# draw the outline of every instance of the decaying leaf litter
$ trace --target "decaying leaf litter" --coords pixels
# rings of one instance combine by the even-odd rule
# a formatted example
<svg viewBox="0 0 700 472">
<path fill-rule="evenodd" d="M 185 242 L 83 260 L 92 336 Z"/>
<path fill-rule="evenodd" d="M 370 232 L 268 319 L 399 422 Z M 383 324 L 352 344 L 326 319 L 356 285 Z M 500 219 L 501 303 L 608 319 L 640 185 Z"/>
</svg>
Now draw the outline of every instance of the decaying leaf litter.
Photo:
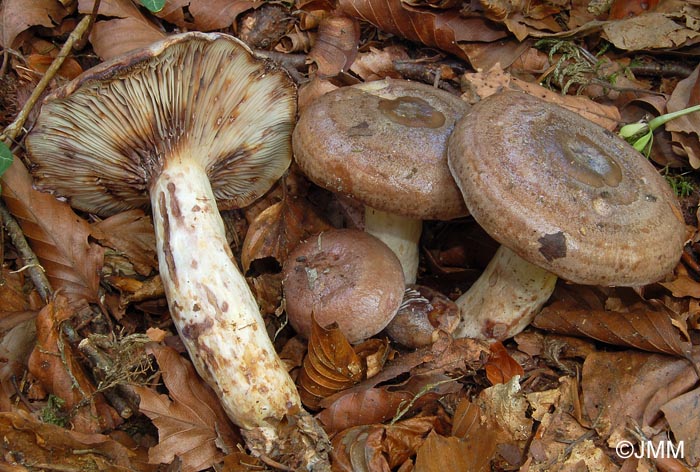
<svg viewBox="0 0 700 472">
<path fill-rule="evenodd" d="M 293 3 L 173 1 L 154 13 L 131 1 L 75 2 L 5 0 L 1 6 L 3 143 L 15 154 L 2 179 L 4 237 L 0 316 L 2 331 L 0 377 L 4 461 L 20 470 L 158 470 L 168 464 L 188 470 L 285 467 L 265 456 L 251 457 L 237 427 L 229 422 L 216 396 L 196 374 L 173 327 L 158 270 L 150 211 L 132 210 L 105 217 L 73 210 L 64 202 L 33 188 L 23 139 L 37 118 L 39 92 L 54 90 L 88 68 L 181 31 L 220 31 L 238 36 L 259 54 L 280 63 L 297 83 L 299 111 L 325 92 L 357 83 L 390 78 L 432 83 L 472 104 L 503 90 L 521 91 L 571 109 L 613 133 L 626 124 L 697 105 L 700 5 L 687 1 L 539 2 L 487 2 L 314 1 Z M 295 166 L 262 198 L 244 209 L 222 211 L 228 242 L 244 270 L 280 356 L 332 444 L 331 465 L 338 470 L 694 470 L 700 463 L 698 412 L 698 309 L 700 268 L 697 223 L 698 113 L 672 120 L 655 133 L 649 157 L 681 202 L 688 241 L 674 270 L 658 282 L 635 288 L 585 286 L 559 281 L 552 296 L 531 327 L 507 340 L 491 344 L 435 331 L 425 346 L 406 348 L 383 333 L 352 346 L 336 328 L 314 325 L 308 341 L 297 335 L 286 323 L 281 268 L 297 244 L 335 227 L 363 228 L 363 208 L 357 202 L 312 184 Z M 454 300 L 475 281 L 498 246 L 470 217 L 445 222 L 425 221 L 421 238 L 418 283 Z M 648 444 L 682 446 L 683 457 L 642 454 Z M 629 440 L 640 454 L 624 458 L 615 447 Z M 409 294 L 413 313 L 432 306 Z M 282 458 L 293 445 L 276 444 Z M 280 428 L 297 428 L 292 420 Z M 79 38 L 89 28 L 88 42 Z"/>
</svg>

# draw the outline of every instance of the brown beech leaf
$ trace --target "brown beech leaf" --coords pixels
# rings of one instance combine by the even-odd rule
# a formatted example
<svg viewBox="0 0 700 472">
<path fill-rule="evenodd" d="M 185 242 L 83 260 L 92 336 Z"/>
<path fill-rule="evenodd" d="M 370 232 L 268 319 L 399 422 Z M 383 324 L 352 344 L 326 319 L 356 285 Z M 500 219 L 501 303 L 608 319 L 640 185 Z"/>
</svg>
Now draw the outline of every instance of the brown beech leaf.
<svg viewBox="0 0 700 472">
<path fill-rule="evenodd" d="M 16 158 L 11 166 L 2 177 L 2 196 L 9 210 L 18 221 L 30 245 L 37 256 L 54 290 L 60 290 L 72 306 L 98 301 L 99 277 L 103 260 L 104 248 L 89 242 L 90 230 L 89 224 L 75 214 L 68 204 L 59 201 L 51 195 L 33 190 L 31 178 L 20 161 Z"/>
<path fill-rule="evenodd" d="M 414 8 L 398 0 L 340 0 L 338 6 L 341 11 L 350 16 L 369 22 L 381 30 L 432 47 L 436 47 L 464 59 L 469 60 L 468 54 L 460 47 L 460 43 L 471 42 L 487 42 L 496 41 L 507 36 L 507 32 L 495 26 L 482 17 L 473 17 L 465 18 L 460 15 L 459 9 L 442 10 Z"/>
<path fill-rule="evenodd" d="M 232 25 L 240 14 L 246 11 L 261 5 L 263 2 L 244 0 L 194 0 L 189 2 L 188 11 L 193 18 L 195 28 L 202 31 L 211 31 L 228 27 Z"/>
<path fill-rule="evenodd" d="M 329 434 L 355 426 L 382 423 L 394 417 L 398 409 L 412 398 L 413 394 L 408 391 L 393 391 L 386 387 L 379 387 L 357 392 L 352 392 L 339 398 L 316 416 Z"/>
<path fill-rule="evenodd" d="M 94 433 L 86 434 L 39 421 L 20 409 L 18 412 L 0 414 L 0 434 L 3 438 L 3 456 L 10 461 L 12 457 L 28 459 L 24 464 L 31 464 L 42 470 L 76 470 L 87 471 L 92 470 L 117 471 L 136 470 L 130 459 L 136 454 L 108 436 Z M 30 470 L 23 467 L 7 468 L 0 465 L 0 469 L 9 471 Z"/>
<path fill-rule="evenodd" d="M 690 13 L 685 14 L 678 12 L 674 14 L 667 13 L 650 12 L 639 16 L 617 21 L 607 22 L 603 25 L 603 37 L 609 41 L 616 47 L 623 50 L 634 51 L 653 49 L 672 49 L 679 48 L 687 44 L 693 44 L 700 34 L 697 30 L 697 19 L 692 17 Z M 691 22 L 689 26 L 685 26 L 686 19 Z M 693 22 L 696 25 L 693 29 Z"/>
<path fill-rule="evenodd" d="M 256 216 L 247 231 L 241 251 L 242 268 L 248 277 L 263 313 L 268 314 L 275 313 L 282 299 L 282 279 L 281 268 L 289 252 L 302 240 L 314 234 L 330 229 L 332 227 L 322 219 L 305 199 L 287 196 L 280 201 L 268 207 Z"/>
<path fill-rule="evenodd" d="M 448 394 L 453 394 L 461 389 L 461 385 L 452 378 L 442 373 L 435 372 L 427 375 L 416 375 L 400 385 L 389 385 L 372 388 L 354 388 L 350 391 L 341 393 L 327 399 L 322 403 L 328 407 L 316 416 L 327 432 L 331 433 L 343 430 L 351 427 L 385 422 L 390 419 L 397 419 L 407 414 L 413 414 L 424 406 L 429 405 Z"/>
<path fill-rule="evenodd" d="M 210 467 L 222 460 L 224 455 L 236 450 L 236 444 L 243 442 L 224 412 L 216 395 L 197 375 L 190 362 L 179 355 L 175 350 L 152 342 L 146 349 L 155 356 L 165 385 L 168 389 L 168 395 L 160 394 L 150 388 L 142 387 L 133 387 L 140 398 L 139 410 L 152 420 L 159 433 L 159 443 L 149 450 L 149 462 L 156 464 L 161 463 L 170 464 L 177 456 L 181 462 L 181 470 L 193 472 Z"/>
<path fill-rule="evenodd" d="M 330 225 L 322 219 L 305 199 L 288 196 L 279 202 L 268 207 L 255 218 L 248 229 L 241 251 L 241 260 L 244 272 L 251 271 L 251 265 L 257 260 L 272 258 L 281 266 L 286 259 L 289 252 L 302 240 L 312 235 L 331 229 Z"/>
<path fill-rule="evenodd" d="M 402 78 L 400 73 L 397 72 L 394 63 L 397 61 L 409 61 L 410 57 L 406 48 L 398 45 L 390 45 L 381 49 L 370 46 L 369 51 L 360 53 L 358 55 L 351 67 L 351 71 L 356 74 L 365 81 L 379 80 L 385 78 Z"/>
<path fill-rule="evenodd" d="M 128 51 L 142 47 L 164 38 L 166 34 L 144 16 L 132 0 L 102 0 L 99 6 L 99 15 L 113 18 L 106 21 L 98 21 L 94 24 L 90 34 L 90 41 L 96 53 L 104 60 L 118 56 Z M 95 0 L 79 0 L 79 12 L 86 14 L 91 14 Z"/>
<path fill-rule="evenodd" d="M 0 46 L 6 49 L 15 47 L 14 42 L 17 37 L 20 33 L 33 26 L 42 26 L 51 28 L 57 24 L 69 13 L 68 9 L 55 0 L 34 0 L 30 3 L 23 0 L 4 0 L 0 4 Z"/>
<path fill-rule="evenodd" d="M 492 385 L 497 384 L 506 383 L 512 378 L 517 375 L 522 377 L 524 374 L 524 369 L 508 352 L 500 341 L 490 345 L 491 356 L 484 366 L 488 380 L 490 381 Z"/>
<path fill-rule="evenodd" d="M 317 408 L 320 401 L 329 396 L 346 389 L 360 381 L 365 373 L 361 360 L 336 324 L 326 328 L 321 327 L 313 318 L 307 353 L 297 380 L 300 395 L 304 405 L 313 410 Z"/>
<path fill-rule="evenodd" d="M 685 357 L 689 356 L 691 346 L 689 342 L 683 339 L 682 333 L 675 327 L 668 313 L 650 310 L 636 310 L 629 312 L 619 312 L 581 308 L 563 301 L 556 301 L 542 310 L 531 324 L 535 327 L 559 334 L 583 336 L 613 345 L 638 348 L 645 351 L 669 354 Z"/>
<path fill-rule="evenodd" d="M 416 452 L 428 434 L 435 429 L 442 429 L 439 419 L 435 417 L 424 416 L 409 419 L 390 425 L 369 425 L 359 426 L 347 429 L 337 435 L 333 439 L 333 450 L 332 455 L 334 471 L 359 472 L 365 471 L 372 472 L 394 470 L 399 466 L 407 462 Z M 468 469 L 454 469 L 448 468 L 442 470 L 470 470 Z"/>
<path fill-rule="evenodd" d="M 454 437 L 446 437 L 431 431 L 417 452 L 415 465 L 416 469 L 422 472 L 440 472 L 448 470 L 473 471 L 477 472 L 490 470 L 489 463 L 489 457 L 481 455 L 483 445 L 488 444 L 487 438 L 481 437 L 473 441 L 467 441 Z"/>
<path fill-rule="evenodd" d="M 140 275 L 147 276 L 156 268 L 158 263 L 156 253 L 155 232 L 150 218 L 141 210 L 136 209 L 119 213 L 99 222 L 93 224 L 93 232 L 92 236 L 104 245 L 109 247 L 126 256 Z"/>
<path fill-rule="evenodd" d="M 661 408 L 665 417 L 668 421 L 674 437 L 678 441 L 683 442 L 685 451 L 685 459 L 690 465 L 696 467 L 700 466 L 700 435 L 697 434 L 700 429 L 700 388 L 696 388 L 675 398 L 668 402 Z"/>
<path fill-rule="evenodd" d="M 350 68 L 357 54 L 360 35 L 359 23 L 353 18 L 337 15 L 321 19 L 315 42 L 308 55 L 308 59 L 316 64 L 318 75 L 322 77 L 333 77 Z"/>
<path fill-rule="evenodd" d="M 27 294 L 23 287 L 25 279 L 21 272 L 11 272 L 7 267 L 0 267 L 0 300 L 2 300 L 2 306 L 0 306 L 0 333 L 4 332 L 2 324 L 4 318 L 13 312 L 25 311 L 30 309 L 30 304 Z M 8 329 L 13 327 L 9 325 Z"/>
<path fill-rule="evenodd" d="M 59 294 L 41 310 L 36 319 L 37 337 L 36 345 L 28 360 L 28 370 L 42 385 L 45 391 L 54 394 L 66 402 L 63 409 L 69 417 L 74 430 L 87 433 L 99 432 L 114 428 L 121 423 L 121 419 L 115 410 L 107 404 L 102 394 L 95 392 L 95 387 L 80 364 L 71 347 L 61 334 L 61 324 L 72 316 L 73 312 L 62 295 Z"/>
<path fill-rule="evenodd" d="M 674 119 L 665 124 L 665 130 L 672 132 L 673 141 L 682 147 L 685 152 L 692 167 L 696 169 L 700 167 L 700 112 L 694 112 Z M 667 112 L 675 112 L 691 106 L 700 104 L 700 67 L 698 65 L 690 76 L 680 81 L 675 88 L 667 104 Z"/>
<path fill-rule="evenodd" d="M 686 359 L 679 359 L 665 355 L 633 351 L 621 352 L 597 352 L 590 355 L 585 360 L 582 371 L 583 410 L 587 418 L 594 420 L 593 427 L 612 447 L 620 441 L 632 439 L 628 429 L 631 424 L 646 428 L 656 422 L 660 415 L 660 409 L 669 401 L 690 389 L 698 380 L 697 375 Z"/>
</svg>

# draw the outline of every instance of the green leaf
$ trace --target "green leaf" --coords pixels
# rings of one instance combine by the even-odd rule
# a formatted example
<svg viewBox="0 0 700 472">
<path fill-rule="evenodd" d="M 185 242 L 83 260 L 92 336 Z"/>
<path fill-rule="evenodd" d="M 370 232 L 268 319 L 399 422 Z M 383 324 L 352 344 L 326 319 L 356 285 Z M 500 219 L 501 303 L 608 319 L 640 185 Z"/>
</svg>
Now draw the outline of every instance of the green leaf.
<svg viewBox="0 0 700 472">
<path fill-rule="evenodd" d="M 11 151 L 9 147 L 5 145 L 1 140 L 0 143 L 0 178 L 4 173 L 11 165 L 13 161 L 13 156 Z M 0 192 L 1 190 L 1 184 L 0 186 Z"/>
<path fill-rule="evenodd" d="M 155 13 L 158 12 L 163 9 L 164 6 L 166 2 L 166 0 L 140 0 L 141 4 L 150 11 Z"/>
<path fill-rule="evenodd" d="M 10 167 L 13 161 L 13 156 L 10 148 L 0 141 L 0 176 L 2 176 L 6 170 Z"/>
</svg>

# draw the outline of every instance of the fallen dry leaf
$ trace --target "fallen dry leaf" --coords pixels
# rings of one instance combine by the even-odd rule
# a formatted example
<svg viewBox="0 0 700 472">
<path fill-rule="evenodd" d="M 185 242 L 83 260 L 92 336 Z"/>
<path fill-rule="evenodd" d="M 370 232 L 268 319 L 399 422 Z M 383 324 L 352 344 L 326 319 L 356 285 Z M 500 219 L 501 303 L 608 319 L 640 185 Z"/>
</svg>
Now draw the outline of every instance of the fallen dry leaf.
<svg viewBox="0 0 700 472">
<path fill-rule="evenodd" d="M 300 242 L 312 235 L 331 229 L 331 225 L 326 222 L 317 214 L 315 210 L 305 199 L 295 198 L 290 196 L 268 207 L 255 218 L 249 227 L 241 251 L 241 261 L 244 272 L 248 273 L 256 261 L 273 258 L 281 268 L 290 251 L 296 247 Z"/>
<path fill-rule="evenodd" d="M 468 60 L 468 56 L 459 44 L 466 42 L 487 42 L 496 41 L 505 37 L 507 33 L 480 17 L 461 17 L 458 9 L 454 9 L 442 11 L 420 9 L 411 7 L 398 0 L 340 0 L 338 6 L 341 11 L 348 15 L 371 23 L 381 30 L 429 46 L 433 46 Z"/>
<path fill-rule="evenodd" d="M 4 48 L 13 48 L 17 45 L 13 43 L 20 33 L 33 26 L 53 27 L 57 24 L 69 13 L 68 9 L 55 0 L 35 0 L 29 3 L 23 0 L 4 0 L 0 5 L 0 45 Z"/>
<path fill-rule="evenodd" d="M 660 408 L 668 401 L 689 389 L 697 381 L 697 377 L 687 360 L 663 355 L 631 351 L 620 352 L 598 352 L 589 355 L 584 363 L 582 373 L 583 411 L 598 433 L 612 447 L 622 440 L 633 440 L 627 429 L 636 425 L 641 427 L 658 426 Z M 674 384 L 677 379 L 681 385 Z"/>
<path fill-rule="evenodd" d="M 33 190 L 32 179 L 20 160 L 16 159 L 2 177 L 2 196 L 9 210 L 18 221 L 30 245 L 37 256 L 54 290 L 59 290 L 69 301 L 74 306 L 98 301 L 99 277 L 103 259 L 103 248 L 89 241 L 90 227 L 88 223 L 76 215 L 68 204 L 59 201 L 51 195 Z"/>
<path fill-rule="evenodd" d="M 357 54 L 360 36 L 360 25 L 354 18 L 338 15 L 334 15 L 321 20 L 315 42 L 308 55 L 308 60 L 313 62 L 317 66 L 316 73 L 321 77 L 333 77 L 348 70 L 352 64 Z"/>
<path fill-rule="evenodd" d="M 297 384 L 302 402 L 309 409 L 316 410 L 321 400 L 343 390 L 347 389 L 361 380 L 365 373 L 360 358 L 336 324 L 326 327 L 321 327 L 312 316 L 311 334 L 309 338 L 308 350 L 297 380 Z"/>
<path fill-rule="evenodd" d="M 62 323 L 68 321 L 73 314 L 65 298 L 59 294 L 39 312 L 36 321 L 36 345 L 28 360 L 28 370 L 41 384 L 46 392 L 54 394 L 65 402 L 62 410 L 76 432 L 95 433 L 113 429 L 123 421 L 118 414 L 105 400 L 102 394 L 96 392 L 96 388 L 88 377 L 73 349 L 62 334 Z"/>
<path fill-rule="evenodd" d="M 687 155 L 690 165 L 695 169 L 700 168 L 700 111 L 682 116 L 670 121 L 664 125 L 665 130 L 672 133 L 673 141 L 681 146 L 683 150 Z M 700 104 L 700 65 L 694 69 L 692 74 L 678 83 L 671 96 L 667 104 L 667 113 L 675 112 L 691 106 Z"/>
<path fill-rule="evenodd" d="M 681 332 L 674 326 L 672 317 L 666 312 L 647 310 L 637 310 L 629 312 L 617 312 L 578 307 L 566 302 L 556 301 L 542 310 L 533 321 L 532 326 L 559 334 L 584 336 L 613 345 L 636 348 L 651 352 L 665 353 L 685 357 L 689 355 L 691 347 L 690 342 L 684 339 Z"/>
<path fill-rule="evenodd" d="M 489 438 L 480 437 L 476 440 L 467 441 L 453 436 L 446 437 L 431 431 L 426 439 L 417 451 L 415 466 L 415 471 L 428 472 L 441 472 L 449 470 L 484 472 L 491 470 L 488 456 L 483 455 L 483 444 L 487 442 Z"/>
<path fill-rule="evenodd" d="M 70 430 L 54 425 L 41 422 L 22 411 L 10 413 L 0 413 L 0 434 L 3 438 L 0 450 L 7 466 L 16 465 L 17 469 L 3 468 L 3 470 L 63 470 L 90 471 L 94 470 L 125 471 L 135 470 L 130 459 L 135 454 L 118 442 L 105 435 L 93 433 L 88 434 Z"/>
<path fill-rule="evenodd" d="M 351 472 L 372 472 L 393 470 L 408 461 L 413 456 L 428 434 L 437 428 L 442 429 L 438 418 L 426 416 L 413 418 L 390 425 L 368 425 L 349 428 L 334 437 L 333 442 L 333 470 Z"/>
<path fill-rule="evenodd" d="M 698 18 L 688 13 L 686 18 L 681 18 L 681 21 L 676 21 L 675 15 L 652 12 L 622 20 L 605 23 L 603 27 L 603 36 L 616 47 L 623 50 L 634 51 L 653 49 L 672 49 L 679 48 L 687 44 L 692 44 L 700 35 L 698 29 Z M 695 29 L 682 25 L 686 19 Z"/>
<path fill-rule="evenodd" d="M 112 18 L 106 21 L 96 21 L 90 33 L 90 41 L 96 53 L 104 60 L 119 56 L 131 50 L 142 47 L 164 38 L 166 34 L 144 16 L 132 0 L 102 0 L 99 6 L 99 15 Z M 80 13 L 91 14 L 95 0 L 79 0 L 79 9 Z"/>
<path fill-rule="evenodd" d="M 141 210 L 136 209 L 119 213 L 108 218 L 92 224 L 93 231 L 92 236 L 102 244 L 115 250 L 126 257 L 133 265 L 136 272 L 143 276 L 148 276 L 156 269 L 158 264 L 156 252 L 155 231 L 150 217 Z"/>
<path fill-rule="evenodd" d="M 446 395 L 456 393 L 461 387 L 458 381 L 454 378 L 441 372 L 435 372 L 428 374 L 411 376 L 407 381 L 394 385 L 384 385 L 377 387 L 361 384 L 353 388 L 327 398 L 321 404 L 325 409 L 316 416 L 328 432 L 332 433 L 356 426 L 383 423 L 390 419 L 396 421 L 405 416 L 414 414 L 425 406 Z"/>
<path fill-rule="evenodd" d="M 133 387 L 140 398 L 139 410 L 152 420 L 159 433 L 159 443 L 149 449 L 149 462 L 156 464 L 160 463 L 169 464 L 179 457 L 182 471 L 196 472 L 212 466 L 222 460 L 225 455 L 236 450 L 236 444 L 242 443 L 242 439 L 224 412 L 215 393 L 198 377 L 192 365 L 174 350 L 152 342 L 146 349 L 156 358 L 168 394 L 161 394 L 151 388 L 143 387 Z"/>
<path fill-rule="evenodd" d="M 500 341 L 493 343 L 490 347 L 491 355 L 484 366 L 488 380 L 490 381 L 492 385 L 506 383 L 512 379 L 516 375 L 520 377 L 524 376 L 524 370 L 520 364 L 510 355 L 504 345 Z"/>
<path fill-rule="evenodd" d="M 669 425 L 675 439 L 684 444 L 684 459 L 692 466 L 696 468 L 700 466 L 700 436 L 697 431 L 700 431 L 700 388 L 696 388 L 671 399 L 660 408 L 669 424 Z"/>
<path fill-rule="evenodd" d="M 400 74 L 396 72 L 394 62 L 397 61 L 407 61 L 410 59 L 406 48 L 397 45 L 393 45 L 382 49 L 375 48 L 370 46 L 368 51 L 359 53 L 358 54 L 350 69 L 354 73 L 356 74 L 366 82 L 386 78 L 401 78 Z"/>
</svg>

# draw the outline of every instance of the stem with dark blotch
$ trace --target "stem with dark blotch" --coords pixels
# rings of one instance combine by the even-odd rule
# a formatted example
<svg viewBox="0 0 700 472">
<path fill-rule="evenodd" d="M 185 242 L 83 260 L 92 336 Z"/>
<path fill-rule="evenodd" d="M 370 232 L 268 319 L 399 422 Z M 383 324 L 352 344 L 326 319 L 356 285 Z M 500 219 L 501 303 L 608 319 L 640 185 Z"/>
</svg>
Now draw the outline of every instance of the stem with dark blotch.
<svg viewBox="0 0 700 472">
<path fill-rule="evenodd" d="M 195 160 L 174 158 L 168 161 L 151 188 L 151 198 L 160 270 L 172 318 L 198 372 L 215 390 L 230 418 L 243 429 L 269 428 L 273 434 L 278 422 L 300 403 L 296 388 L 278 356 L 268 335 L 255 298 L 235 264 L 225 236 L 225 231 L 206 172 Z"/>
</svg>

